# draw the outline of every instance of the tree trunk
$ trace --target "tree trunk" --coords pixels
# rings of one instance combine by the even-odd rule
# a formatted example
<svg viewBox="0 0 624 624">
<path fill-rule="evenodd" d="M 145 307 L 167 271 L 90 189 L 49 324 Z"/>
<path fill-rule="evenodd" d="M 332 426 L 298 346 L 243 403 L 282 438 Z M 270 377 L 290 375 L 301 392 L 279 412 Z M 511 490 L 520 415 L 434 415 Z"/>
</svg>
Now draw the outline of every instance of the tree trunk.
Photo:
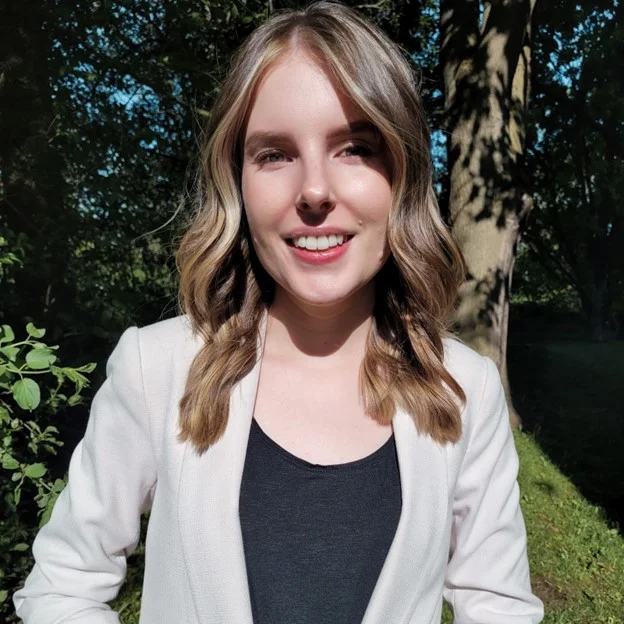
<svg viewBox="0 0 624 624">
<path fill-rule="evenodd" d="M 522 220 L 532 205 L 522 169 L 525 140 L 523 118 L 529 96 L 531 40 L 531 20 L 536 0 L 510 0 L 506 2 L 486 3 L 481 18 L 478 0 L 441 0 L 441 43 L 440 60 L 444 78 L 445 104 L 449 134 L 448 155 L 450 178 L 450 215 L 452 232 L 465 257 L 468 273 L 461 288 L 456 318 L 457 327 L 463 340 L 481 353 L 492 358 L 499 367 L 507 395 L 512 423 L 520 422 L 512 404 L 507 373 L 506 354 L 511 277 Z"/>
</svg>

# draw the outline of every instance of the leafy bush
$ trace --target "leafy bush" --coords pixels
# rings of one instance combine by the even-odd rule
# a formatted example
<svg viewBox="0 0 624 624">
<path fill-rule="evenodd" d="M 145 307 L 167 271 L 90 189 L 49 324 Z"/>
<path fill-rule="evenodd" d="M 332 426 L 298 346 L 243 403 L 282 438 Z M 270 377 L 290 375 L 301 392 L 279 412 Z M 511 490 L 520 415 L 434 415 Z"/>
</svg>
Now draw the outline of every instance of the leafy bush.
<svg viewBox="0 0 624 624">
<path fill-rule="evenodd" d="M 10 325 L 2 325 L 0 333 L 0 495 L 3 502 L 3 512 L 0 518 L 0 619 L 9 618 L 12 608 L 9 596 L 23 580 L 33 563 L 30 553 L 30 545 L 39 527 L 47 521 L 57 497 L 65 484 L 65 478 L 54 478 L 47 463 L 63 443 L 59 438 L 59 431 L 53 424 L 55 414 L 62 408 L 79 404 L 82 400 L 82 391 L 89 384 L 86 375 L 95 369 L 94 362 L 75 368 L 60 366 L 56 353 L 58 346 L 49 346 L 40 340 L 46 333 L 29 322 L 26 327 L 27 338 L 17 341 Z"/>
</svg>

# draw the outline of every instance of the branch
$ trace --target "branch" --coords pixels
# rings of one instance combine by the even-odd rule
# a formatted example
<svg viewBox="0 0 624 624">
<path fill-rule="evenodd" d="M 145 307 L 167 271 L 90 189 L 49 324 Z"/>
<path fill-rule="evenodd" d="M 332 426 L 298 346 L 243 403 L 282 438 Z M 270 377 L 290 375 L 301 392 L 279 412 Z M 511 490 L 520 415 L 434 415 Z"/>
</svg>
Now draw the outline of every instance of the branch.
<svg viewBox="0 0 624 624">
<path fill-rule="evenodd" d="M 554 275 L 558 277 L 562 275 L 580 292 L 581 290 L 578 280 L 571 268 L 562 262 L 559 255 L 553 253 L 544 243 L 539 237 L 535 237 L 525 236 L 525 240 L 537 258 L 542 260 L 540 262 L 545 269 L 550 271 Z"/>
</svg>

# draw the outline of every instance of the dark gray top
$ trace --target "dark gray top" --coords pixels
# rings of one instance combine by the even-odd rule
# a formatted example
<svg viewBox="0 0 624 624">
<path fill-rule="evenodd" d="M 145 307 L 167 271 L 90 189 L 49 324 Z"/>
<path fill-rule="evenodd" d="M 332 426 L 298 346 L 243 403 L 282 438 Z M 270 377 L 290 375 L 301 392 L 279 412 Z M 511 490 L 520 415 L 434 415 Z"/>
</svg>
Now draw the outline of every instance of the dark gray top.
<svg viewBox="0 0 624 624">
<path fill-rule="evenodd" d="M 254 418 L 251 428 L 240 491 L 240 516 L 254 624 L 360 624 L 394 536 L 401 511 L 400 483 L 394 436 L 371 455 L 356 461 L 328 466 L 312 464 L 289 453 L 265 434 Z"/>
</svg>

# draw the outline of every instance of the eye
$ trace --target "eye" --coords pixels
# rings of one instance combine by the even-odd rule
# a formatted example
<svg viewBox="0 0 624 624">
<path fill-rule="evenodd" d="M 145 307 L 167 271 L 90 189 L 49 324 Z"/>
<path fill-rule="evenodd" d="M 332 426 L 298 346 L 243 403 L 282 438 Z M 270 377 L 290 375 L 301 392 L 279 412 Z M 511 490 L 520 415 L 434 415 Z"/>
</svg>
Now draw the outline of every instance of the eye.
<svg viewBox="0 0 624 624">
<path fill-rule="evenodd" d="M 254 158 L 254 163 L 259 164 L 271 163 L 280 162 L 279 158 L 283 158 L 283 153 L 273 150 L 266 150 L 268 151 L 261 152 Z"/>
<path fill-rule="evenodd" d="M 372 156 L 374 152 L 372 148 L 366 145 L 360 144 L 351 144 L 345 148 L 344 152 L 351 156 L 368 157 Z"/>
</svg>

